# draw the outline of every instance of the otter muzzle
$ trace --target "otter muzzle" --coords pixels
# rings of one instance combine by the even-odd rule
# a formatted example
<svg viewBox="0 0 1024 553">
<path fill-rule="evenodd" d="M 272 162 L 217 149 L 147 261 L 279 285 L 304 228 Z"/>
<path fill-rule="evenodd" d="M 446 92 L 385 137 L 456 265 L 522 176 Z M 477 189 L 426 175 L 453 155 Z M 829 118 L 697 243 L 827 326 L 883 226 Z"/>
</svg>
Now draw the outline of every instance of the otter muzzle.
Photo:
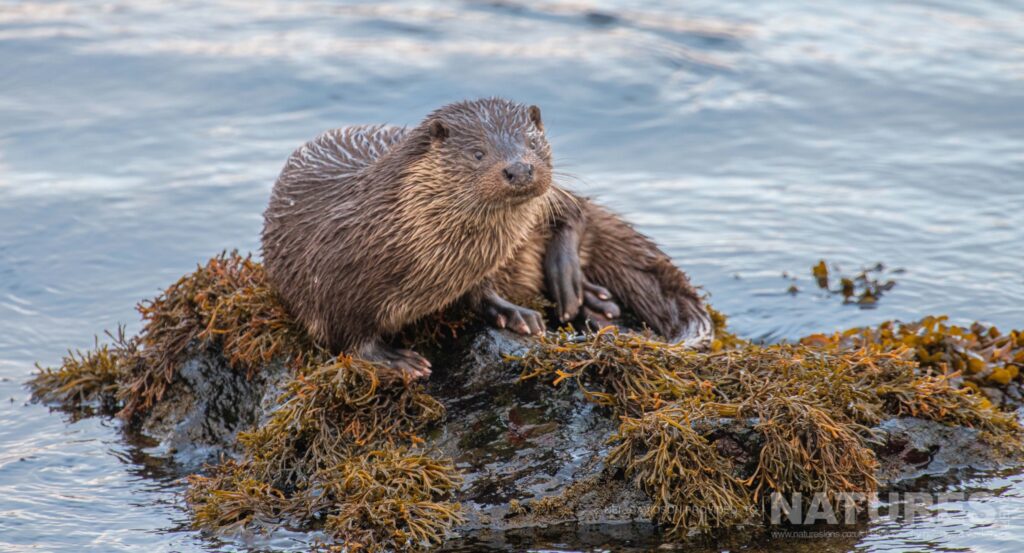
<svg viewBox="0 0 1024 553">
<path fill-rule="evenodd" d="M 507 166 L 503 171 L 503 175 L 506 181 L 510 184 L 517 187 L 523 187 L 529 185 L 533 182 L 534 172 L 534 168 L 532 164 L 521 162 L 516 162 Z"/>
</svg>

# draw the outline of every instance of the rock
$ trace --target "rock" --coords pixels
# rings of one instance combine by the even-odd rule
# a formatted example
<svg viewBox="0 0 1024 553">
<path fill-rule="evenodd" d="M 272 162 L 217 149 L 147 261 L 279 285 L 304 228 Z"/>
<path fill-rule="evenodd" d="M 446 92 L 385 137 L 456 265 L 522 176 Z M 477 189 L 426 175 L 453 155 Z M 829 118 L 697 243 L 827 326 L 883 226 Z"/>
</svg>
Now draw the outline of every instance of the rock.
<svg viewBox="0 0 1024 553">
<path fill-rule="evenodd" d="M 989 400 L 994 406 L 1000 406 L 1004 404 L 1004 393 L 998 388 L 990 386 L 982 386 L 978 388 Z"/>
<path fill-rule="evenodd" d="M 468 521 L 461 531 L 486 529 L 490 531 L 579 520 L 600 524 L 631 522 L 647 511 L 648 500 L 621 482 L 611 483 L 620 493 L 608 493 L 608 481 L 598 488 L 590 484 L 603 480 L 607 438 L 617 427 L 607 412 L 589 402 L 575 386 L 554 387 L 536 379 L 520 382 L 518 368 L 502 362 L 503 356 L 521 354 L 530 344 L 529 340 L 505 331 L 486 330 L 475 336 L 462 359 L 433 374 L 429 392 L 446 406 L 448 412 L 442 428 L 428 442 L 452 458 L 467 477 L 459 500 L 467 509 Z M 509 509 L 512 501 L 519 503 L 521 509 Z"/>
<path fill-rule="evenodd" d="M 573 534 L 580 544 L 609 535 L 620 541 L 651 535 L 650 500 L 604 463 L 609 447 L 606 442 L 619 425 L 610 412 L 588 401 L 575 385 L 552 386 L 540 379 L 521 381 L 518 368 L 503 357 L 523 353 L 532 341 L 505 331 L 485 330 L 464 339 L 462 345 L 431 357 L 436 362 L 427 390 L 448 409 L 444 422 L 424 436 L 426 445 L 453 459 L 466 478 L 457 499 L 466 510 L 466 523 L 455 530 L 463 539 L 495 542 L 529 529 L 557 528 L 562 540 Z M 179 381 L 144 421 L 143 431 L 160 440 L 164 449 L 188 471 L 225 453 L 233 455 L 237 433 L 258 423 L 268 415 L 288 373 L 282 365 L 267 366 L 251 379 L 229 368 L 215 350 L 194 356 L 181 370 Z M 921 477 L 967 468 L 992 468 L 1000 462 L 996 452 L 980 443 L 977 430 L 910 418 L 886 420 L 874 430 L 878 436 L 879 477 L 884 487 L 910 486 Z M 713 441 L 719 452 L 736 460 L 739 467 L 754 467 L 764 438 L 753 429 L 758 419 L 722 419 L 698 422 L 701 433 Z"/>
<path fill-rule="evenodd" d="M 876 450 L 880 463 L 878 474 L 882 486 L 890 488 L 907 488 L 926 483 L 920 481 L 927 477 L 954 475 L 965 469 L 982 470 L 996 468 L 1005 462 L 1004 455 L 979 439 L 979 431 L 972 428 L 949 426 L 933 421 L 914 418 L 898 418 L 885 421 L 875 428 L 882 441 Z"/>
<path fill-rule="evenodd" d="M 159 452 L 169 455 L 185 470 L 194 471 L 205 463 L 217 461 L 222 454 L 234 455 L 237 434 L 259 423 L 272 407 L 288 372 L 281 363 L 267 366 L 251 377 L 230 368 L 218 351 L 209 351 L 194 356 L 181 367 L 176 384 L 170 388 L 170 394 L 155 405 L 145 418 L 141 426 L 142 433 L 160 440 Z"/>
</svg>

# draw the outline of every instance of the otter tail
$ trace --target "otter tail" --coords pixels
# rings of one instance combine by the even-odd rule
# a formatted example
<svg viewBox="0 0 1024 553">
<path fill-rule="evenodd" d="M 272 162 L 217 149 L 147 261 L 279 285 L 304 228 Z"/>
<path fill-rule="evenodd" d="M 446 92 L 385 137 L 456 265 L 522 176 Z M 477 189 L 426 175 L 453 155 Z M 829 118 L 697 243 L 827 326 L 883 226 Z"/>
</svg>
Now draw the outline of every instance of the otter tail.
<svg viewBox="0 0 1024 553">
<path fill-rule="evenodd" d="M 586 230 L 581 246 L 585 275 L 591 281 L 609 289 L 619 304 L 633 313 L 653 330 L 671 341 L 699 350 L 709 345 L 714 336 L 714 325 L 704 303 L 683 272 L 649 239 L 613 213 L 588 202 L 586 218 Z"/>
</svg>

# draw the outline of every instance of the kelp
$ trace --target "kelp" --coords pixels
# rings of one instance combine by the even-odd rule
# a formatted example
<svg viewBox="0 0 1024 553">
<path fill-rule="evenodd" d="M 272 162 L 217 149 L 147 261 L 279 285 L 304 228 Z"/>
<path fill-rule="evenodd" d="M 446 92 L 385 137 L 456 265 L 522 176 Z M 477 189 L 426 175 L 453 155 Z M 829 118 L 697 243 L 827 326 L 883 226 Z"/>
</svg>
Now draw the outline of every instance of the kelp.
<svg viewBox="0 0 1024 553">
<path fill-rule="evenodd" d="M 983 430 L 982 439 L 1010 454 L 1020 454 L 1020 427 L 1013 414 L 995 408 L 972 389 L 957 386 L 947 375 L 936 373 L 915 361 L 916 351 L 908 347 L 837 347 L 822 349 L 800 344 L 759 345 L 747 343 L 718 351 L 698 352 L 654 340 L 646 336 L 607 329 L 583 340 L 566 332 L 549 338 L 516 361 L 523 366 L 523 379 L 544 378 L 556 385 L 572 380 L 589 400 L 612 410 L 622 421 L 612 440 L 614 448 L 608 459 L 653 499 L 656 518 L 677 533 L 736 524 L 764 511 L 768 495 L 823 492 L 834 502 L 843 494 L 872 492 L 877 488 L 875 473 L 878 464 L 872 445 L 876 437 L 871 427 L 890 417 L 907 415 Z M 722 421 L 748 421 L 760 444 L 754 463 L 741 464 L 727 447 L 717 448 Z"/>
</svg>

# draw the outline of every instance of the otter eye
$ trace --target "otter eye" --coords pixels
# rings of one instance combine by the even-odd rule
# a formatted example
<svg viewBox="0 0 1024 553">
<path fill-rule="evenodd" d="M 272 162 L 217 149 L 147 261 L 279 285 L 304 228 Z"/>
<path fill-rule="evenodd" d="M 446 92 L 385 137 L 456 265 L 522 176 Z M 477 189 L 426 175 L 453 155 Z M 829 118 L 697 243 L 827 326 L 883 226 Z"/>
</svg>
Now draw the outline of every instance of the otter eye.
<svg viewBox="0 0 1024 553">
<path fill-rule="evenodd" d="M 485 154 L 482 150 L 474 150 L 472 153 L 473 157 L 478 161 L 482 160 Z"/>
</svg>

